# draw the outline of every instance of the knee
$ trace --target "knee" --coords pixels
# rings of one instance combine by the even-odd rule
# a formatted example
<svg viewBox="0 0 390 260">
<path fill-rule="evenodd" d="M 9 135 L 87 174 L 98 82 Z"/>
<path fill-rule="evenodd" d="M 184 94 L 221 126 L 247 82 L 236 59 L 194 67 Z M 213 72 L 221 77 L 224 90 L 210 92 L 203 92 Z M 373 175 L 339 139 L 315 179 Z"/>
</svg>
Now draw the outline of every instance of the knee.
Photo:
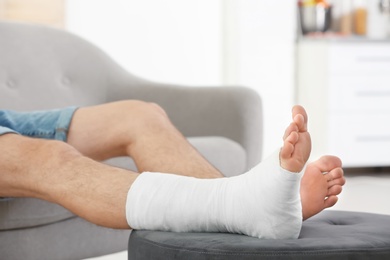
<svg viewBox="0 0 390 260">
<path fill-rule="evenodd" d="M 161 106 L 156 103 L 150 102 L 144 102 L 144 104 L 146 107 L 146 109 L 150 110 L 151 113 L 156 114 L 158 115 L 156 116 L 164 116 L 162 117 L 168 118 L 168 116 L 166 112 Z"/>
<path fill-rule="evenodd" d="M 82 156 L 75 148 L 66 143 L 60 141 L 52 140 L 39 139 L 27 137 L 24 136 L 11 134 L 9 135 L 9 139 L 5 139 L 2 144 L 10 151 L 10 154 L 20 154 L 19 159 L 25 163 L 24 165 L 37 165 L 43 169 L 52 169 L 60 166 L 66 163 Z M 12 144 L 7 142 L 12 141 Z"/>
<path fill-rule="evenodd" d="M 168 116 L 164 109 L 162 107 L 155 103 L 136 100 L 131 100 L 129 101 L 124 101 L 121 111 L 125 113 L 124 117 L 128 117 L 128 120 L 133 122 L 137 119 L 137 122 L 143 122 L 148 123 L 154 122 L 156 123 L 165 121 L 169 121 Z"/>
<path fill-rule="evenodd" d="M 74 159 L 82 156 L 80 152 L 79 152 L 72 146 L 64 142 L 55 140 L 43 140 L 40 144 L 39 149 L 37 149 L 37 155 L 38 155 L 42 158 L 50 158 L 51 161 L 54 161 L 61 164 L 61 163 L 65 163 Z"/>
</svg>

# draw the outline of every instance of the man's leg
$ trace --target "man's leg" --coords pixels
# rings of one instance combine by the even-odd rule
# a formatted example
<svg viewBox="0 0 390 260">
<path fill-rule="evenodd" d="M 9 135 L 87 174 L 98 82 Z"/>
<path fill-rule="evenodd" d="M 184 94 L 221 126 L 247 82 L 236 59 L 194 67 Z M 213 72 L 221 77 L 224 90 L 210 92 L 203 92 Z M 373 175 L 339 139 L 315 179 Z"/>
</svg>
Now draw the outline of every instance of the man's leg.
<svg viewBox="0 0 390 260">
<path fill-rule="evenodd" d="M 29 197 L 35 197 L 58 203 L 84 218 L 99 225 L 118 228 L 127 227 L 125 213 L 126 194 L 137 178 L 138 174 L 100 164 L 83 156 L 70 146 L 56 141 L 48 141 L 36 140 L 12 134 L 0 135 L 0 166 L 2 170 L 0 177 L 0 196 Z M 298 145 L 290 145 L 285 142 L 287 149 L 292 150 L 292 157 L 282 149 L 282 165 L 290 167 L 293 171 L 297 166 L 297 162 L 304 160 L 294 158 L 294 153 L 300 155 L 302 150 L 296 148 L 301 146 L 299 141 L 294 138 L 297 134 L 293 133 L 286 138 L 287 142 L 292 138 L 292 143 L 297 142 Z M 262 185 L 268 186 L 268 183 L 260 183 L 258 188 L 260 191 Z M 292 113 L 296 115 L 300 113 L 299 109 Z"/>
<path fill-rule="evenodd" d="M 19 197 L 32 197 L 47 200 L 61 205 L 78 215 L 96 224 L 116 228 L 128 228 L 126 216 L 126 210 L 134 211 L 137 216 L 137 207 L 125 209 L 128 192 L 138 177 L 138 174 L 99 163 L 82 155 L 70 145 L 58 141 L 33 139 L 15 134 L 0 135 L 0 164 L 2 171 L 0 178 L 0 196 Z M 181 200 L 183 194 L 179 194 L 174 200 Z M 154 190 L 146 190 L 142 191 L 151 194 Z M 158 174 L 164 176 L 169 176 L 169 174 Z M 195 180 L 183 176 L 191 181 Z M 190 196 L 196 196 L 196 192 Z"/>
<path fill-rule="evenodd" d="M 129 228 L 125 215 L 126 196 L 131 185 L 139 174 L 99 163 L 82 155 L 68 144 L 58 141 L 35 139 L 15 134 L 0 135 L 0 197 L 33 197 L 53 202 L 61 205 L 78 215 L 95 224 L 113 228 Z"/>
<path fill-rule="evenodd" d="M 38 140 L 11 134 L 0 136 L 0 148 L 6 149 L 0 159 L 0 168 L 7 169 L 15 175 L 4 175 L 4 180 L 0 178 L 0 196 L 19 197 L 35 197 L 51 201 L 62 205 L 82 217 L 94 223 L 105 226 L 120 228 L 128 228 L 125 218 L 125 208 L 126 196 L 131 184 L 138 174 L 97 163 L 87 157 L 97 160 L 104 160 L 115 156 L 128 155 L 134 158 L 140 171 L 155 171 L 168 172 L 205 178 L 221 177 L 222 175 L 200 155 L 172 125 L 163 110 L 156 105 L 139 101 L 124 101 L 93 107 L 81 108 L 76 111 L 68 134 L 68 142 L 71 146 L 55 141 Z"/>
<path fill-rule="evenodd" d="M 202 178 L 223 177 L 220 173 L 203 158 L 186 140 L 171 123 L 165 112 L 155 104 L 132 100 L 134 101 L 125 101 L 84 108 L 80 108 L 75 114 L 69 131 L 68 142 L 85 155 L 97 160 L 102 160 L 117 156 L 127 155 L 133 157 L 138 167 L 140 172 L 148 171 L 155 172 L 167 172 Z M 336 202 L 342 186 L 345 182 L 340 160 L 333 156 L 324 156 L 307 167 L 301 183 L 301 192 L 304 220 L 327 208 L 333 206 Z M 286 135 L 295 129 L 293 123 L 286 131 Z M 305 111 L 298 111 L 304 114 L 304 118 L 308 119 Z M 333 181 L 328 183 L 330 175 Z M 328 171 L 328 175 L 321 174 Z"/>
<path fill-rule="evenodd" d="M 287 130 L 282 148 L 244 174 L 229 178 L 205 179 L 199 179 L 170 174 L 164 174 L 145 172 L 139 176 L 130 189 L 127 202 L 127 218 L 129 225 L 137 229 L 152 229 L 185 232 L 203 231 L 208 232 L 227 232 L 238 233 L 261 238 L 298 238 L 302 221 L 302 209 L 299 192 L 303 168 L 309 156 L 311 148 L 310 137 L 306 128 L 307 117 L 302 107 L 294 107 L 293 112 L 293 122 Z"/>
<path fill-rule="evenodd" d="M 140 172 L 148 171 L 155 172 L 165 172 L 202 178 L 222 177 L 222 175 L 193 148 L 182 135 L 171 123 L 165 112 L 155 104 L 132 100 L 105 104 L 97 106 L 81 108 L 74 114 L 68 137 L 68 142 L 85 155 L 96 160 L 102 160 L 117 156 L 127 155 L 134 158 Z M 333 205 L 337 202 L 337 195 L 341 193 L 341 188 L 345 182 L 340 160 L 333 156 L 325 156 L 314 162 L 310 163 L 302 180 L 301 189 L 303 216 L 306 219 Z M 291 131 L 296 131 L 294 122 L 286 130 L 284 140 Z M 300 109 L 292 114 L 302 113 L 307 121 L 306 111 Z M 325 172 L 330 173 L 324 176 Z M 327 180 L 331 178 L 331 183 Z"/>
<path fill-rule="evenodd" d="M 133 100 L 129 100 L 82 108 L 78 109 L 75 113 L 73 117 L 68 136 L 67 142 L 74 147 L 84 155 L 96 160 L 103 160 L 117 156 L 129 156 L 133 158 L 138 168 L 139 172 L 151 171 L 166 172 L 202 178 L 209 178 L 222 177 L 223 175 L 206 160 L 196 150 L 171 123 L 164 110 L 156 104 Z"/>
</svg>

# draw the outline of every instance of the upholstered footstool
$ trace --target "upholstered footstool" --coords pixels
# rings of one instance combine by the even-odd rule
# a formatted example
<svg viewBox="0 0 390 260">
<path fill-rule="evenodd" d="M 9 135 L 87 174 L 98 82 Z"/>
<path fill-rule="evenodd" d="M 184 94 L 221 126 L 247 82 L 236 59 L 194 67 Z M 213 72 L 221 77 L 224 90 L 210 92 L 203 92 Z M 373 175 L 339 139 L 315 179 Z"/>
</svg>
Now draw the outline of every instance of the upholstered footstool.
<svg viewBox="0 0 390 260">
<path fill-rule="evenodd" d="M 327 210 L 304 222 L 299 239 L 293 240 L 263 240 L 236 234 L 214 233 L 181 233 L 150 231 L 133 231 L 129 238 L 128 260 L 144 260 L 149 259 L 156 260 L 181 259 L 185 260 L 214 259 L 228 260 L 233 259 L 312 259 L 390 259 L 390 216 L 376 214 Z"/>
</svg>

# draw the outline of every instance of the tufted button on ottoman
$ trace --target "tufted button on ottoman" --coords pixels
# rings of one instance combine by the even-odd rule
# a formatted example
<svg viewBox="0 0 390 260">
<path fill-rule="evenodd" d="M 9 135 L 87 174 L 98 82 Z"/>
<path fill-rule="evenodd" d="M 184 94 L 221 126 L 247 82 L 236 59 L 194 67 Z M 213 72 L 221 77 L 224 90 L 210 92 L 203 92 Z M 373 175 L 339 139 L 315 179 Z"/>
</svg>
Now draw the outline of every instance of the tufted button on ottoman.
<svg viewBox="0 0 390 260">
<path fill-rule="evenodd" d="M 326 210 L 304 222 L 299 239 L 293 240 L 263 240 L 236 234 L 214 233 L 181 233 L 150 231 L 133 231 L 129 240 L 128 260 L 156 260 L 181 259 L 185 260 L 214 259 L 228 260 L 267 259 L 383 259 L 390 259 L 390 216 L 377 214 Z"/>
</svg>

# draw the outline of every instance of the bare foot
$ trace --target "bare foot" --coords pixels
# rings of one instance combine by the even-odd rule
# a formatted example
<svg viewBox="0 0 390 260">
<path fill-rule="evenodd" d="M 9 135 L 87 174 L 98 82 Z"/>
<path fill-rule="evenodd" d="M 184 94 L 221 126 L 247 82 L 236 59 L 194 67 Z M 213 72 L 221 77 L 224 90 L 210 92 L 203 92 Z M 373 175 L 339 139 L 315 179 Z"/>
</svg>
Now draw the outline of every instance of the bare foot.
<svg viewBox="0 0 390 260">
<path fill-rule="evenodd" d="M 302 178 L 300 191 L 302 207 L 303 220 L 307 219 L 327 208 L 331 207 L 336 204 L 338 199 L 337 195 L 341 194 L 342 187 L 345 183 L 344 173 L 341 167 L 342 163 L 338 157 L 332 156 L 323 156 L 318 160 L 308 165 Z M 300 172 L 303 168 L 309 157 L 311 149 L 311 141 L 309 133 L 307 131 L 307 115 L 303 107 L 299 106 L 294 106 L 292 112 L 293 121 L 286 130 L 283 138 L 284 144 L 280 152 L 280 163 L 281 167 L 292 172 Z"/>
<path fill-rule="evenodd" d="M 281 167 L 289 171 L 294 172 L 300 172 L 305 165 L 309 157 L 311 150 L 311 140 L 310 135 L 307 131 L 307 116 L 306 112 L 303 107 L 299 106 L 294 106 L 292 110 L 292 115 L 293 121 L 286 130 L 283 138 L 284 144 L 280 152 L 280 163 Z"/>
<path fill-rule="evenodd" d="M 323 209 L 331 207 L 336 204 L 338 199 L 337 195 L 341 193 L 342 187 L 345 183 L 345 180 L 341 161 L 338 157 L 332 156 L 324 156 L 308 165 L 301 181 L 301 188 L 300 192 L 302 205 L 303 221 L 322 211 Z"/>
</svg>

